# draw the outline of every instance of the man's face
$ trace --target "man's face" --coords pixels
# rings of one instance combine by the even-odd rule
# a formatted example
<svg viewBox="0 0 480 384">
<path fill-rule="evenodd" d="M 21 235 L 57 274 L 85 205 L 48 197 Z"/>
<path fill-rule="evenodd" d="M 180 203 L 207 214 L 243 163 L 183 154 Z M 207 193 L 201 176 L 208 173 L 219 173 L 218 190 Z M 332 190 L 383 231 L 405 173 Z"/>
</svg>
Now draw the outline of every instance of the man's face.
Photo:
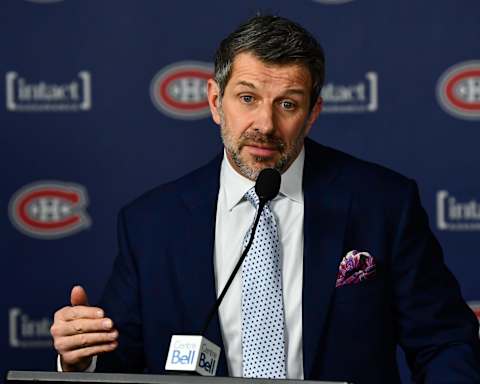
<svg viewBox="0 0 480 384">
<path fill-rule="evenodd" d="M 214 121 L 221 126 L 221 133 L 229 162 L 239 173 L 254 181 L 261 169 L 274 167 L 283 173 L 296 158 L 303 146 L 304 139 L 321 110 L 321 99 L 315 104 L 310 112 L 310 96 L 312 88 L 312 80 L 307 68 L 298 64 L 276 65 L 265 64 L 250 53 L 240 53 L 234 60 L 231 76 L 227 84 L 222 99 L 215 80 L 208 80 L 208 97 Z"/>
</svg>

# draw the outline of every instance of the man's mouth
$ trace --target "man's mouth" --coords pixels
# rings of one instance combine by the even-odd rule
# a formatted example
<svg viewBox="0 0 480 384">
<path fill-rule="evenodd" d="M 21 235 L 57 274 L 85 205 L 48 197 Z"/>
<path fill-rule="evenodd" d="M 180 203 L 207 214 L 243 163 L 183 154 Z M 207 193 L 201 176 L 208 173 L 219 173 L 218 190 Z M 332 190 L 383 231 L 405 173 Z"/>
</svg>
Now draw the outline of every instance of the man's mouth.
<svg viewBox="0 0 480 384">
<path fill-rule="evenodd" d="M 250 144 L 243 145 L 247 152 L 254 156 L 261 157 L 270 157 L 277 153 L 279 151 L 278 147 L 261 144 L 252 143 Z"/>
</svg>

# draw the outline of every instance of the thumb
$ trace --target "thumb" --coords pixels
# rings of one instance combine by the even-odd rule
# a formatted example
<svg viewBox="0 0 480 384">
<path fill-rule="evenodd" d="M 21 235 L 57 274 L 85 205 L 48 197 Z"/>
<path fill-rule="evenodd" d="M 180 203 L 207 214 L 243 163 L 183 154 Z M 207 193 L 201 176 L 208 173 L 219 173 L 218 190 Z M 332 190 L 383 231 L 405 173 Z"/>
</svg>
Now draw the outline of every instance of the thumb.
<svg viewBox="0 0 480 384">
<path fill-rule="evenodd" d="M 81 305 L 88 305 L 88 298 L 84 288 L 78 285 L 73 287 L 71 292 L 70 301 L 72 306 Z"/>
</svg>

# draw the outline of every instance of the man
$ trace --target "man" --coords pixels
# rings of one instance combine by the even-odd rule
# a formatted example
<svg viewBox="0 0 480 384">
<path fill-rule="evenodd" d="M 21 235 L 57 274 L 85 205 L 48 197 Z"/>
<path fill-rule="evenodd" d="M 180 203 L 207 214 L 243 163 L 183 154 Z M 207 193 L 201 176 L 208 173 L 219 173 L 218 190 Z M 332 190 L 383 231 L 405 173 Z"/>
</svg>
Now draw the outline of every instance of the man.
<svg viewBox="0 0 480 384">
<path fill-rule="evenodd" d="M 96 370 L 163 373 L 171 334 L 197 333 L 238 259 L 255 213 L 255 195 L 250 191 L 260 170 L 271 166 L 283 173 L 280 194 L 266 208 L 262 229 L 218 313 L 205 336 L 224 348 L 217 375 L 345 380 L 357 383 L 399 383 L 396 355 L 397 343 L 404 348 L 415 382 L 480 383 L 478 323 L 462 299 L 456 281 L 444 265 L 440 247 L 431 232 L 414 182 L 393 172 L 305 139 L 321 110 L 320 90 L 324 79 L 324 57 L 319 44 L 302 27 L 278 16 L 255 16 L 222 41 L 215 60 L 215 80 L 208 81 L 208 99 L 214 121 L 221 126 L 224 154 L 183 178 L 150 191 L 122 210 L 119 216 L 119 252 L 100 307 L 89 307 L 82 287 L 72 289 L 71 305 L 56 312 L 52 333 L 63 371 L 92 369 L 92 357 L 98 355 Z M 259 286 L 271 279 L 258 279 L 265 272 L 275 283 L 261 292 Z M 260 312 L 269 320 L 251 320 Z M 269 333 L 265 339 L 258 331 Z M 263 300 L 263 291 L 271 299 Z"/>
</svg>

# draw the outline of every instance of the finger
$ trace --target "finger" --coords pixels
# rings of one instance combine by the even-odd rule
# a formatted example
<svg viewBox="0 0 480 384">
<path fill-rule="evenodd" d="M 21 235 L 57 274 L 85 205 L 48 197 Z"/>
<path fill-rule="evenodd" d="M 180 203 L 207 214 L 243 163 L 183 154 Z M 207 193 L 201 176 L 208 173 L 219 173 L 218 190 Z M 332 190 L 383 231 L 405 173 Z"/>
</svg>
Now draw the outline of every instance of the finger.
<svg viewBox="0 0 480 384">
<path fill-rule="evenodd" d="M 99 345 L 104 344 L 109 344 L 116 341 L 118 337 L 118 331 L 114 330 L 110 332 L 91 333 L 87 333 L 76 335 L 56 338 L 54 341 L 54 346 L 57 351 L 62 355 L 67 352 Z"/>
<path fill-rule="evenodd" d="M 54 322 L 50 330 L 53 337 L 61 337 L 68 336 L 85 333 L 100 332 L 107 332 L 113 330 L 113 321 L 108 318 L 102 318 L 100 319 L 79 319 L 68 321 L 62 321 Z"/>
<path fill-rule="evenodd" d="M 69 321 L 79 319 L 98 319 L 104 317 L 104 312 L 101 308 L 95 307 L 83 306 L 79 306 L 69 307 L 65 307 L 58 311 L 55 315 L 55 321 Z"/>
<path fill-rule="evenodd" d="M 71 292 L 70 301 L 72 306 L 82 305 L 84 306 L 88 306 L 88 298 L 86 292 L 83 287 L 82 287 L 78 285 L 73 287 Z"/>
<path fill-rule="evenodd" d="M 68 364 L 77 364 L 80 360 L 85 358 L 94 356 L 99 354 L 113 351 L 118 345 L 118 342 L 111 342 L 111 343 L 92 346 L 79 349 L 63 353 L 62 356 L 62 361 Z"/>
</svg>

